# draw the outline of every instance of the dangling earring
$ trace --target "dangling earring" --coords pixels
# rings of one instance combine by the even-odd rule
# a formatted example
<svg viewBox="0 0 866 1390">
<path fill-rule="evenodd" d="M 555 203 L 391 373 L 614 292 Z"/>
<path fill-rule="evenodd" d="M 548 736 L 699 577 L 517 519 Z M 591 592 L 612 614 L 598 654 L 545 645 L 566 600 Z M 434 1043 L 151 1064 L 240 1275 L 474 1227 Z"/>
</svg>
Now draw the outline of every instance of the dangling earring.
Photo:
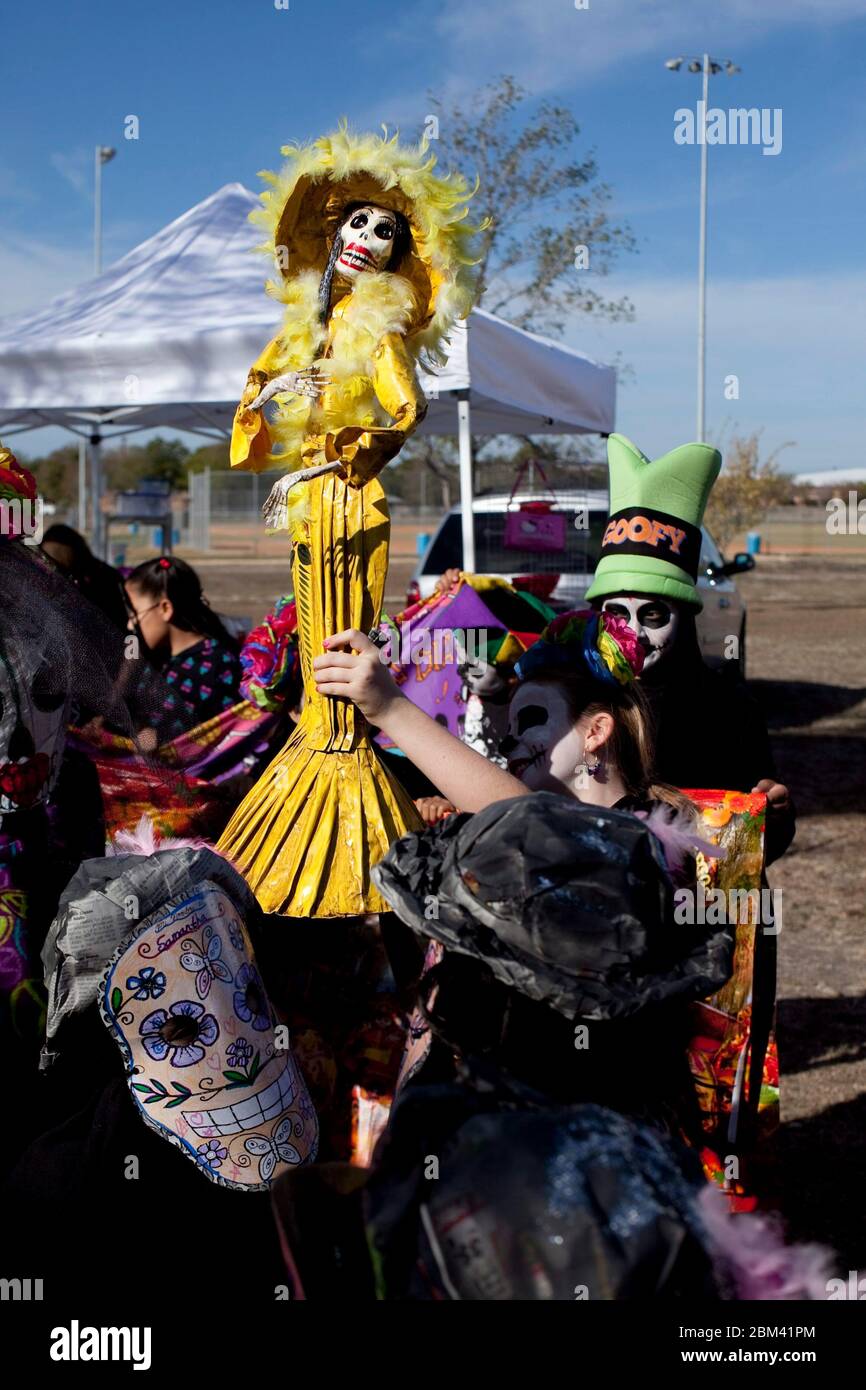
<svg viewBox="0 0 866 1390">
<path fill-rule="evenodd" d="M 585 753 L 582 762 L 575 767 L 574 778 L 578 786 L 587 786 L 587 778 L 595 778 L 599 776 L 601 765 L 601 758 L 597 755 Z M 588 760 L 593 757 L 592 763 Z"/>
</svg>

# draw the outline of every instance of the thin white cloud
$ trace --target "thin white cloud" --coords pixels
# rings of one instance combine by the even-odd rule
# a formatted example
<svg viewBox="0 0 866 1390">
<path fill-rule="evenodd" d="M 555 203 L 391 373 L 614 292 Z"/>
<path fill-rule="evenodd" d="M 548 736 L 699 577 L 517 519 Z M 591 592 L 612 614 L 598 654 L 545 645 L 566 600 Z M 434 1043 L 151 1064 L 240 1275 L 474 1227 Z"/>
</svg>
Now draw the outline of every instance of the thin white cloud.
<svg viewBox="0 0 866 1390">
<path fill-rule="evenodd" d="M 91 173 L 93 153 L 79 146 L 73 152 L 53 152 L 50 156 L 50 164 L 72 188 L 84 198 L 92 193 L 92 177 Z"/>
<path fill-rule="evenodd" d="M 830 466 L 836 459 L 860 459 L 857 442 L 861 435 L 859 382 L 866 353 L 866 325 L 849 308 L 866 297 L 865 272 L 815 274 L 774 278 L 711 279 L 707 292 L 707 424 L 714 436 L 726 425 L 749 431 L 762 428 L 768 449 L 790 440 L 798 446 L 783 455 L 782 466 L 795 472 Z M 697 315 L 696 283 L 680 278 L 618 278 L 605 283 L 613 295 L 627 291 L 636 308 L 633 324 L 605 324 L 585 318 L 572 320 L 565 338 L 573 346 L 600 360 L 612 360 L 619 351 L 635 374 L 619 388 L 618 427 L 647 451 L 660 451 L 693 436 L 695 425 Z M 725 399 L 726 378 L 738 378 L 739 399 Z"/>
<path fill-rule="evenodd" d="M 0 318 L 38 309 L 54 298 L 93 275 L 93 251 L 89 224 L 87 231 L 75 239 L 53 242 L 37 235 L 6 231 L 0 234 Z M 154 232 L 155 228 L 136 219 L 116 218 L 105 224 L 103 239 L 103 265 L 107 266 L 124 255 Z"/>
<path fill-rule="evenodd" d="M 3 162 L 0 166 L 0 199 L 5 207 L 14 204 L 31 204 L 35 199 L 33 188 L 23 182 L 19 173 Z"/>
<path fill-rule="evenodd" d="M 0 285 L 2 289 L 2 315 L 6 316 L 38 308 L 92 274 L 92 251 L 66 243 L 52 243 L 36 237 L 5 234 L 0 239 Z"/>
<path fill-rule="evenodd" d="M 481 82 L 502 71 L 512 72 L 536 94 L 574 85 L 575 80 L 599 77 L 614 67 L 621 70 L 628 59 L 644 55 L 675 56 L 707 44 L 719 57 L 741 59 L 741 54 L 727 51 L 760 39 L 773 32 L 806 23 L 830 26 L 866 16 L 866 0 L 773 0 L 730 0 L 723 6 L 703 6 L 698 18 L 693 0 L 589 0 L 588 8 L 578 10 L 572 0 L 497 0 L 497 4 L 472 5 L 463 0 L 446 0 L 429 14 L 432 31 L 441 50 L 439 71 L 455 75 L 446 80 L 455 100 L 463 100 Z"/>
</svg>

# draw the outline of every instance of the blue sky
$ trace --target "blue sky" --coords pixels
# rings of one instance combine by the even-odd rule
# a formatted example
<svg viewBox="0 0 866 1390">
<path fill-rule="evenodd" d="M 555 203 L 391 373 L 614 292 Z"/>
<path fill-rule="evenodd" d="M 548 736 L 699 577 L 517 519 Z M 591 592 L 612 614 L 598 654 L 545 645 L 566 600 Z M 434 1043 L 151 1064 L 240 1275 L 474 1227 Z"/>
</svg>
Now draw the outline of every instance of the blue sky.
<svg viewBox="0 0 866 1390">
<path fill-rule="evenodd" d="M 744 145 L 711 147 L 707 419 L 710 432 L 763 428 L 767 449 L 793 441 L 782 462 L 795 471 L 863 462 L 860 421 L 864 391 L 866 195 L 866 0 L 593 0 L 579 11 L 572 0 L 445 0 L 289 1 L 285 10 L 268 0 L 162 0 L 120 5 L 114 0 L 44 0 L 37 6 L 14 6 L 4 18 L 6 139 L 0 146 L 0 314 L 34 309 L 89 275 L 92 256 L 92 161 L 95 142 L 117 145 L 119 155 L 104 171 L 106 265 L 227 181 L 257 188 L 256 171 L 278 164 L 280 144 L 317 136 L 345 115 L 358 127 L 398 126 L 405 137 L 419 136 L 433 91 L 447 109 L 502 73 L 513 73 L 534 97 L 569 104 L 581 122 L 583 146 L 596 150 L 602 175 L 614 188 L 613 214 L 632 222 L 640 254 L 623 258 L 604 289 L 630 295 L 638 312 L 634 324 L 595 325 L 578 316 L 565 330 L 566 342 L 604 361 L 621 354 L 634 374 L 620 389 L 618 427 L 649 453 L 659 453 L 694 435 L 698 186 L 698 149 L 674 144 L 674 112 L 699 98 L 700 77 L 665 71 L 664 58 L 704 51 L 739 63 L 741 74 L 713 79 L 710 105 L 782 108 L 782 150 L 775 158 Z M 62 439 L 55 430 L 22 438 L 22 453 L 53 446 Z M 124 118 L 139 117 L 140 139 L 124 141 Z M 740 400 L 725 400 L 724 380 L 738 376 Z"/>
</svg>

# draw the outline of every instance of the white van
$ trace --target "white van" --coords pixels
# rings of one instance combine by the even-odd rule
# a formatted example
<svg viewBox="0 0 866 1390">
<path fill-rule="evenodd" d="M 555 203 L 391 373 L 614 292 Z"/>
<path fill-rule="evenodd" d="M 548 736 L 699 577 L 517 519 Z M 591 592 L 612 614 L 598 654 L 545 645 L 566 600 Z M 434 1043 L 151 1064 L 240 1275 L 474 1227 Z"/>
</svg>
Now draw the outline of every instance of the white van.
<svg viewBox="0 0 866 1390">
<path fill-rule="evenodd" d="M 608 497 L 605 491 L 558 490 L 553 509 L 567 514 L 566 550 L 549 556 L 535 551 L 520 552 L 503 546 L 505 515 L 511 505 L 540 500 L 537 493 L 518 492 L 512 500 L 507 492 L 478 498 L 473 503 L 477 573 L 503 576 L 520 587 L 520 579 L 528 577 L 543 589 L 549 587 L 548 603 L 561 610 L 579 606 L 590 584 L 598 561 L 602 538 L 608 516 Z M 731 576 L 755 567 L 753 557 L 740 553 L 727 563 L 704 527 L 698 583 L 704 607 L 696 622 L 703 656 L 711 666 L 732 660 L 730 637 L 738 637 L 737 660 L 741 673 L 745 675 L 746 612 Z M 462 567 L 462 515 L 459 505 L 446 514 L 433 535 L 411 579 L 406 602 L 412 603 L 431 594 L 444 570 Z"/>
</svg>

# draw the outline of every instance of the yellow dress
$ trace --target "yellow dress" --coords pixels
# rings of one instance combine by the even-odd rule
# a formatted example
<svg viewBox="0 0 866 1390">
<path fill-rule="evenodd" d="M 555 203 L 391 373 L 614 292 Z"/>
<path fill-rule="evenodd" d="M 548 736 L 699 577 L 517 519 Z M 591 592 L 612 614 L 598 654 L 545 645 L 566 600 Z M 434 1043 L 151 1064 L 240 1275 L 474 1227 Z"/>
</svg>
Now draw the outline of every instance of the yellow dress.
<svg viewBox="0 0 866 1390">
<path fill-rule="evenodd" d="M 395 423 L 345 427 L 320 433 L 315 426 L 335 418 L 335 403 L 327 389 L 310 414 L 310 431 L 301 450 L 304 466 L 339 457 L 347 477 L 327 473 L 297 487 L 306 497 L 305 514 L 293 527 L 292 568 L 305 703 L 302 716 L 290 739 L 233 815 L 217 846 L 243 874 L 265 913 L 302 917 L 335 917 L 389 910 L 370 880 L 370 870 L 397 837 L 422 825 L 413 803 L 373 749 L 365 719 L 351 703 L 316 693 L 311 660 L 322 652 L 324 636 L 352 626 L 366 633 L 379 622 L 388 566 L 390 519 L 386 497 L 376 475 L 398 450 L 426 407 L 400 334 L 388 334 L 374 354 L 373 374 L 363 382 L 370 396 L 370 421 L 390 415 Z M 256 469 L 274 464 L 268 427 L 261 412 L 247 409 L 279 359 L 279 340 L 274 340 L 255 365 L 234 421 L 232 465 Z M 339 304 L 332 314 L 339 324 Z"/>
</svg>

